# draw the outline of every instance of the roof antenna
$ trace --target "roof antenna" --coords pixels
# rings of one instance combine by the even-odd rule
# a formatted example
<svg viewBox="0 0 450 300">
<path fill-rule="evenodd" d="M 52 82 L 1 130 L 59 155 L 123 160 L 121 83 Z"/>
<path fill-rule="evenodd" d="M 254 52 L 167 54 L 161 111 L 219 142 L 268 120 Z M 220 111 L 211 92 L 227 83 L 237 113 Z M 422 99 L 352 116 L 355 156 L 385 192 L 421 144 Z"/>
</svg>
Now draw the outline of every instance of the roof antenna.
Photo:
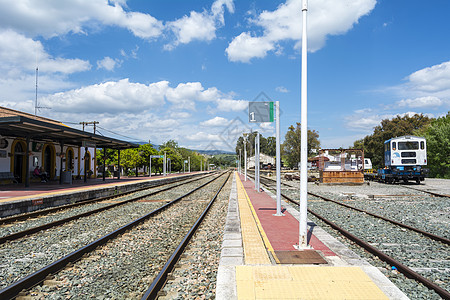
<svg viewBox="0 0 450 300">
<path fill-rule="evenodd" d="M 41 106 L 38 105 L 38 68 L 38 51 L 36 48 L 36 62 L 35 79 L 35 118 L 37 115 L 37 111 L 40 109 L 50 109 L 49 107 L 45 107 Z"/>
</svg>

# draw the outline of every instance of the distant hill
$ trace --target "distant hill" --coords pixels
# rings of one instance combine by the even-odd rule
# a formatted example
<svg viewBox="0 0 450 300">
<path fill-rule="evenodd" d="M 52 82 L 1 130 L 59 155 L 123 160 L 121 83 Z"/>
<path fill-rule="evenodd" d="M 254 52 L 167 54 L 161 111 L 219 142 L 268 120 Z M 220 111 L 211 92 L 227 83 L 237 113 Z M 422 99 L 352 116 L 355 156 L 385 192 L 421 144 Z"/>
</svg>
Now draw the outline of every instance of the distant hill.
<svg viewBox="0 0 450 300">
<path fill-rule="evenodd" d="M 228 154 L 235 155 L 235 153 L 230 151 L 220 150 L 191 150 L 197 152 L 201 154 L 211 155 Z"/>
</svg>

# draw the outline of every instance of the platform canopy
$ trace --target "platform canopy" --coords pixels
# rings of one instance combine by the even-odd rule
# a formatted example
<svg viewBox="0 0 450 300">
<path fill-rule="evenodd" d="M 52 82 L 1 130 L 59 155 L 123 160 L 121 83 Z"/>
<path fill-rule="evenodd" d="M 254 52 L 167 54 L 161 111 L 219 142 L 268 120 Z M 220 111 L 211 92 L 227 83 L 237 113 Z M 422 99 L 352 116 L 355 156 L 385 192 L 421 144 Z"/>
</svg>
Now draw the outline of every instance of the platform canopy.
<svg viewBox="0 0 450 300">
<path fill-rule="evenodd" d="M 0 136 L 9 137 L 18 137 L 29 138 L 45 142 L 62 142 L 66 145 L 95 147 L 100 148 L 121 149 L 136 148 L 140 146 L 137 144 L 108 137 L 83 131 L 69 127 L 61 123 L 50 120 L 49 121 L 36 119 L 27 116 L 15 115 L 17 116 L 0 117 Z"/>
</svg>

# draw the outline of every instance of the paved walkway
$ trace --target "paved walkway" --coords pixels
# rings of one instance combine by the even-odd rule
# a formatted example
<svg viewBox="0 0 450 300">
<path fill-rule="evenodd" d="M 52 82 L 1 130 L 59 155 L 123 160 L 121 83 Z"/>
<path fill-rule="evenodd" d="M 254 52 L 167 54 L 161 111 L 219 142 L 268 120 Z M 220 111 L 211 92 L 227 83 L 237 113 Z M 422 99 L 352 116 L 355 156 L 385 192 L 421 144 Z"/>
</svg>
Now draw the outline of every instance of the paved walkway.
<svg viewBox="0 0 450 300">
<path fill-rule="evenodd" d="M 244 299 L 409 299 L 376 268 L 361 259 L 350 250 L 317 226 L 309 226 L 309 243 L 311 250 L 299 251 L 294 248 L 299 239 L 298 210 L 284 202 L 283 216 L 273 216 L 276 212 L 276 202 L 273 195 L 269 191 L 257 193 L 254 189 L 254 183 L 250 181 L 245 182 L 236 172 L 231 192 L 221 258 L 217 279 L 216 296 L 217 300 Z M 300 262 L 280 262 L 282 255 L 303 257 L 305 252 L 317 255 L 322 262 L 310 263 L 307 259 Z"/>
</svg>

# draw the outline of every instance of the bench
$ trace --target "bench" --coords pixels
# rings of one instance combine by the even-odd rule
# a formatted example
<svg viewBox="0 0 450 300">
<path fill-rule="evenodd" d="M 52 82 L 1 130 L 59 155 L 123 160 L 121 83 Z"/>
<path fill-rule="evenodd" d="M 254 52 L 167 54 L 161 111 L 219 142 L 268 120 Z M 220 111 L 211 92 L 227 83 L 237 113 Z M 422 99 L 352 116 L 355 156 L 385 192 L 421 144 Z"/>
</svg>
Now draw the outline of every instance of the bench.
<svg viewBox="0 0 450 300">
<path fill-rule="evenodd" d="M 19 183 L 18 182 L 13 173 L 11 172 L 0 172 L 0 181 L 7 180 L 12 180 L 14 184 L 15 183 Z"/>
</svg>

